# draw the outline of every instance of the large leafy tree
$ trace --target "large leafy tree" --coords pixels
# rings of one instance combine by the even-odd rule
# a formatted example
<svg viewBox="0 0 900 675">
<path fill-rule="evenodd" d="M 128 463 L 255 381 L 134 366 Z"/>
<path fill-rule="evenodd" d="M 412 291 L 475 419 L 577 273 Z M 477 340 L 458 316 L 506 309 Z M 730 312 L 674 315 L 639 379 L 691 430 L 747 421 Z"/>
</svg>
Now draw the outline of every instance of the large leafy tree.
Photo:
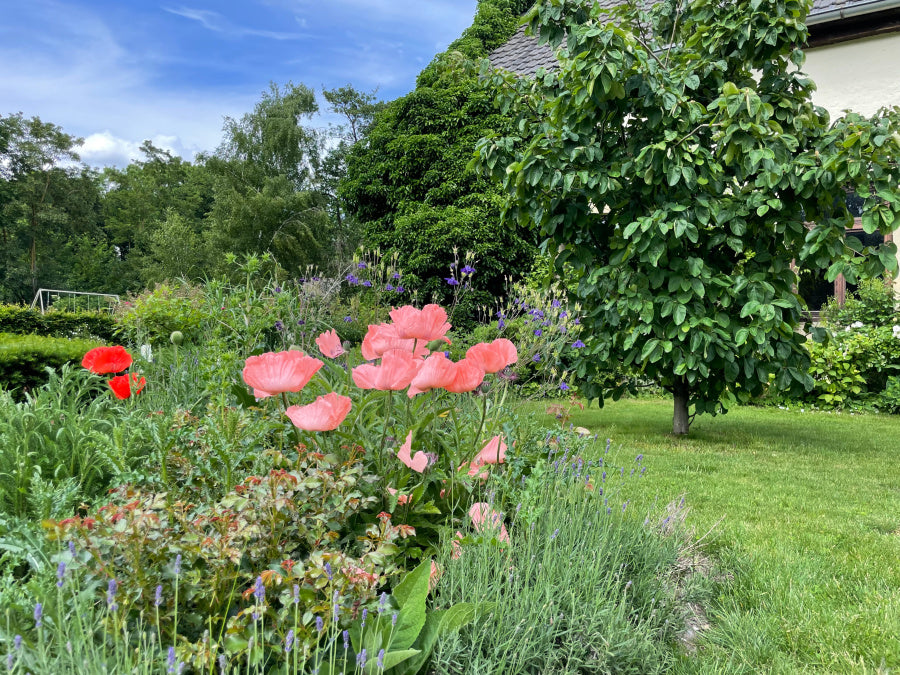
<svg viewBox="0 0 900 675">
<path fill-rule="evenodd" d="M 212 206 L 212 176 L 203 164 L 193 164 L 145 140 L 141 147 L 142 158 L 132 162 L 124 169 L 106 168 L 103 173 L 105 188 L 103 199 L 104 229 L 120 260 L 119 271 L 123 283 L 132 290 L 144 284 L 172 277 L 196 278 L 203 275 L 206 257 L 202 242 L 205 216 Z M 163 239 L 176 236 L 172 246 L 160 246 Z M 169 229 L 176 221 L 178 225 L 175 232 Z"/>
<path fill-rule="evenodd" d="M 225 138 L 215 154 L 206 160 L 206 165 L 213 175 L 215 200 L 210 215 L 206 237 L 211 250 L 222 261 L 225 253 L 249 254 L 272 253 L 283 267 L 295 273 L 306 265 L 321 262 L 331 236 L 331 223 L 325 198 L 315 187 L 313 179 L 317 158 L 317 140 L 315 132 L 301 124 L 318 110 L 314 92 L 305 86 L 288 83 L 283 89 L 273 84 L 252 111 L 238 120 L 226 118 L 224 129 Z"/>
<path fill-rule="evenodd" d="M 365 139 L 354 146 L 348 157 L 347 175 L 340 192 L 352 214 L 362 222 L 366 244 L 398 255 L 399 265 L 426 298 L 441 298 L 450 290 L 442 279 L 449 276 L 448 265 L 453 262 L 453 248 L 475 253 L 472 301 L 489 303 L 504 290 L 504 277 L 529 269 L 535 250 L 532 237 L 516 226 L 502 225 L 499 218 L 503 202 L 500 188 L 467 167 L 478 139 L 488 132 L 505 129 L 510 121 L 492 105 L 492 95 L 481 88 L 471 64 L 504 42 L 516 30 L 519 14 L 530 6 L 530 0 L 480 0 L 473 25 L 419 75 L 415 91 L 390 103 L 378 114 Z"/>
<path fill-rule="evenodd" d="M 93 274 L 81 263 L 87 250 L 104 243 L 104 236 L 100 226 L 100 189 L 97 175 L 79 163 L 75 150 L 78 140 L 64 132 L 60 127 L 36 118 L 26 118 L 20 113 L 0 118 L 0 298 L 6 301 L 26 301 L 31 299 L 39 287 L 70 288 L 77 290 L 106 290 L 106 277 Z"/>
<path fill-rule="evenodd" d="M 502 87 L 501 106 L 515 115 L 517 132 L 483 140 L 478 164 L 501 181 L 509 197 L 508 212 L 513 222 L 536 225 L 560 268 L 575 269 L 587 344 L 577 368 L 589 396 L 619 395 L 623 387 L 601 390 L 589 378 L 611 359 L 638 367 L 674 395 L 673 433 L 688 433 L 690 413 L 713 412 L 761 393 L 768 385 L 795 392 L 810 386 L 806 339 L 797 329 L 804 317 L 804 301 L 796 294 L 796 267 L 826 269 L 829 280 L 842 273 L 850 280 L 897 268 L 893 244 L 873 250 L 844 235 L 852 220 L 845 198 L 853 190 L 864 199 L 863 225 L 868 232 L 892 230 L 900 210 L 897 124 L 900 110 L 884 110 L 870 120 L 851 113 L 831 123 L 826 112 L 809 101 L 815 85 L 801 72 L 809 0 L 767 0 L 663 2 L 646 14 L 630 4 L 611 11 L 576 0 L 545 0 L 529 14 L 530 29 L 560 51 L 560 70 L 528 81 L 484 70 L 492 87 Z"/>
</svg>

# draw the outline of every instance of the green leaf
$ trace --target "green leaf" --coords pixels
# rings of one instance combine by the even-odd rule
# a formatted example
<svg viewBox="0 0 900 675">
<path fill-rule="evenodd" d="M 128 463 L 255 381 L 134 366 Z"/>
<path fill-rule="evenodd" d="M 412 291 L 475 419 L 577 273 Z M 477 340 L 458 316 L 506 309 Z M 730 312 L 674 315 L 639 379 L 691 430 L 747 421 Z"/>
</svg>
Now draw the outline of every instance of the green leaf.
<svg viewBox="0 0 900 675">
<path fill-rule="evenodd" d="M 684 322 L 686 317 L 687 311 L 686 307 L 682 304 L 678 304 L 675 308 L 673 315 L 674 320 L 675 324 L 680 326 Z"/>
</svg>

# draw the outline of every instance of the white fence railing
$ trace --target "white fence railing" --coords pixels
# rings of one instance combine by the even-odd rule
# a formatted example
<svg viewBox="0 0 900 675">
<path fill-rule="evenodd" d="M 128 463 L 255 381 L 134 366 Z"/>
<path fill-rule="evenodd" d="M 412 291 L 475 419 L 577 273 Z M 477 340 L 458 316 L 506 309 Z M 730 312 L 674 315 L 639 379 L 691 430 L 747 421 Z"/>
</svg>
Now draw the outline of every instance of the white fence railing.
<svg viewBox="0 0 900 675">
<path fill-rule="evenodd" d="M 69 309 L 91 310 L 95 309 L 99 310 L 112 311 L 113 307 L 121 301 L 118 294 L 112 294 L 48 289 L 40 288 L 30 306 L 32 309 L 40 308 L 41 313 L 45 313 L 56 301 L 65 298 L 86 298 L 86 303 L 78 303 Z"/>
</svg>

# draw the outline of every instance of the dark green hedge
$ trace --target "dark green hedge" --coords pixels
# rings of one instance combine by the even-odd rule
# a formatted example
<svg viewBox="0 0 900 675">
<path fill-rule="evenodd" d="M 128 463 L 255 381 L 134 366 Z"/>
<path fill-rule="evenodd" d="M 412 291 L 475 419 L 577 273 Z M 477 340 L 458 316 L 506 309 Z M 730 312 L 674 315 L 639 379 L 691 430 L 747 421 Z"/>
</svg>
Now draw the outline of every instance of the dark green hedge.
<svg viewBox="0 0 900 675">
<path fill-rule="evenodd" d="M 114 342 L 117 326 L 115 320 L 109 315 L 91 312 L 59 312 L 53 311 L 43 314 L 36 310 L 16 305 L 0 305 L 0 333 L 10 333 L 22 335 L 32 334 L 51 337 L 68 338 L 93 338 L 105 342 Z"/>
<path fill-rule="evenodd" d="M 102 344 L 94 340 L 45 337 L 34 335 L 17 335 L 0 333 L 0 387 L 22 394 L 46 383 L 48 376 L 45 367 L 58 368 L 68 362 L 79 363 L 87 351 Z"/>
</svg>

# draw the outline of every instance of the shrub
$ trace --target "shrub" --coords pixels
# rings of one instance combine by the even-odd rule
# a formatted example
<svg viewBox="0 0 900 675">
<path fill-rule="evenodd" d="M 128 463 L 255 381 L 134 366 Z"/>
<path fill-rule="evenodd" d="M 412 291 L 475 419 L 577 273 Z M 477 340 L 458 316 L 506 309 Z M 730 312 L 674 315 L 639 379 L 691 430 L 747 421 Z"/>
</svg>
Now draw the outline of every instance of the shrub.
<svg viewBox="0 0 900 675">
<path fill-rule="evenodd" d="M 482 505 L 500 519 L 491 527 L 474 521 L 467 535 L 460 531 L 443 556 L 444 573 L 437 590 L 436 603 L 444 606 L 465 598 L 478 598 L 492 609 L 458 634 L 440 639 L 430 671 L 440 675 L 475 673 L 654 673 L 672 664 L 670 646 L 680 623 L 674 574 L 679 548 L 678 537 L 662 537 L 670 521 L 638 514 L 621 491 L 632 473 L 643 472 L 640 456 L 627 467 L 614 466 L 606 455 L 598 461 L 551 450 L 551 462 L 539 464 L 521 489 L 505 492 L 506 502 Z"/>
<path fill-rule="evenodd" d="M 147 426 L 156 422 L 143 413 L 128 412 L 107 390 L 103 380 L 78 367 L 63 366 L 59 371 L 51 374 L 47 383 L 40 388 L 27 394 L 23 402 L 14 401 L 10 392 L 0 391 L 0 514 L 41 519 L 71 515 L 79 505 L 106 491 L 115 478 L 144 463 L 154 438 Z"/>
<path fill-rule="evenodd" d="M 157 284 L 152 291 L 148 290 L 122 303 L 117 310 L 116 317 L 127 341 L 133 344 L 141 344 L 145 343 L 158 344 L 168 341 L 172 331 L 180 331 L 188 343 L 199 338 L 201 325 L 204 318 L 202 307 L 203 290 L 186 282 Z"/>
<path fill-rule="evenodd" d="M 825 323 L 839 327 L 847 327 L 856 323 L 860 323 L 870 326 L 887 326 L 897 323 L 897 304 L 896 295 L 891 284 L 880 278 L 861 279 L 858 289 L 840 306 L 833 297 L 822 309 L 822 318 Z"/>
<path fill-rule="evenodd" d="M 0 305 L 0 333 L 10 333 L 24 335 L 33 334 L 50 337 L 70 338 L 75 337 L 95 339 L 101 341 L 113 341 L 117 328 L 115 320 L 106 313 L 51 311 L 44 314 L 36 310 L 16 305 Z"/>
<path fill-rule="evenodd" d="M 67 363 L 80 362 L 86 352 L 97 346 L 97 342 L 91 340 L 44 337 L 33 335 L 16 335 L 0 333 L 0 387 L 13 391 L 19 399 L 26 393 L 40 387 L 48 381 L 48 369 L 58 369 Z"/>
</svg>

